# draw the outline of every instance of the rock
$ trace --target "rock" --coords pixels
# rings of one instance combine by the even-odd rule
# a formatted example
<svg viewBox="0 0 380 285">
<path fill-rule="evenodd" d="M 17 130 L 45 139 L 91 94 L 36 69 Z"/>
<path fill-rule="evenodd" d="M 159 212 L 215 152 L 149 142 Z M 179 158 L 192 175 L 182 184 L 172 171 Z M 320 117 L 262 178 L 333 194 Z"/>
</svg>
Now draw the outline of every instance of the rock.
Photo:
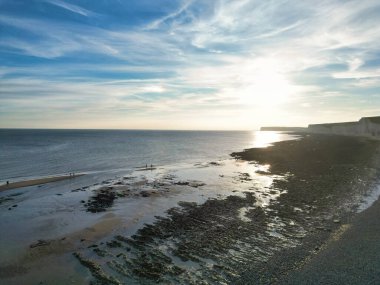
<svg viewBox="0 0 380 285">
<path fill-rule="evenodd" d="M 199 182 L 190 182 L 188 185 L 191 187 L 198 188 L 198 187 L 206 185 L 205 183 Z"/>
<path fill-rule="evenodd" d="M 115 192 L 102 189 L 101 191 L 94 196 L 90 198 L 90 199 L 86 205 L 88 211 L 93 213 L 102 212 L 109 208 L 113 205 L 113 203 L 117 196 Z"/>
<path fill-rule="evenodd" d="M 150 192 L 146 191 L 141 191 L 141 193 L 140 193 L 142 197 L 148 197 L 152 194 Z"/>
<path fill-rule="evenodd" d="M 176 185 L 177 185 L 186 186 L 184 185 L 189 185 L 189 182 L 187 181 L 179 181 L 174 183 Z"/>
<path fill-rule="evenodd" d="M 271 173 L 266 171 L 260 170 L 258 170 L 254 172 L 257 172 L 255 173 L 262 175 L 267 175 Z"/>
<path fill-rule="evenodd" d="M 111 248 L 117 248 L 122 246 L 122 245 L 119 241 L 113 240 L 111 241 L 106 243 L 107 246 Z"/>
<path fill-rule="evenodd" d="M 38 240 L 37 242 L 30 245 L 30 248 L 33 248 L 43 246 L 49 245 L 51 242 L 52 241 L 44 240 Z"/>
</svg>

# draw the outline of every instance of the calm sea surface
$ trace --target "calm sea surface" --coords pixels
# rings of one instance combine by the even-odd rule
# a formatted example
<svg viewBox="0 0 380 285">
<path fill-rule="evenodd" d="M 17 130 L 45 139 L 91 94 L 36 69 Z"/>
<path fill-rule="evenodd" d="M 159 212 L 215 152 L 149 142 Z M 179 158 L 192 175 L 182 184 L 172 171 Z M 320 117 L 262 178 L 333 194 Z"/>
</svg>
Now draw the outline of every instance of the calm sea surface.
<svg viewBox="0 0 380 285">
<path fill-rule="evenodd" d="M 243 131 L 155 131 L 125 130 L 17 130 L 1 129 L 0 134 L 0 181 L 11 180 L 19 180 L 36 177 L 74 172 L 104 172 L 121 169 L 127 170 L 147 164 L 164 165 L 182 162 L 188 163 L 228 157 L 231 152 L 253 146 L 257 132 Z"/>
</svg>

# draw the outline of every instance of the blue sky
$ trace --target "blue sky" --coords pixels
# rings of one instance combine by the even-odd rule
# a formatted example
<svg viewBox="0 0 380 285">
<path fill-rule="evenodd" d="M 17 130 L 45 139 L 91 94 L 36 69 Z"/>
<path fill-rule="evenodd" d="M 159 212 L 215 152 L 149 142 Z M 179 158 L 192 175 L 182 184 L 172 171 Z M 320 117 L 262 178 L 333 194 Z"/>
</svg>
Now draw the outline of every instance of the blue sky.
<svg viewBox="0 0 380 285">
<path fill-rule="evenodd" d="M 380 116 L 380 2 L 376 0 L 350 1 L 331 1 L 177 0 L 76 0 L 0 0 L 0 127 L 65 128 L 197 129 L 255 129 L 263 125 L 278 125 L 301 126 L 310 123 L 356 120 L 363 116 Z"/>
</svg>

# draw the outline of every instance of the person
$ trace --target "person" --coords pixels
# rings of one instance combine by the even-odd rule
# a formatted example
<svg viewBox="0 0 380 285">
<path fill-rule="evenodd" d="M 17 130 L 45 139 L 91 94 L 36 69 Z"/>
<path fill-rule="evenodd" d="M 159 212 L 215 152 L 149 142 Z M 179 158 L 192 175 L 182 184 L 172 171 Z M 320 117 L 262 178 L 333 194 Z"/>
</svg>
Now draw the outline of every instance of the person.
<svg viewBox="0 0 380 285">
<path fill-rule="evenodd" d="M 146 165 L 146 170 L 148 167 L 146 163 Z"/>
<path fill-rule="evenodd" d="M 151 163 L 151 168 L 153 168 L 153 165 Z"/>
<path fill-rule="evenodd" d="M 6 184 L 9 185 L 9 181 L 6 181 Z"/>
</svg>

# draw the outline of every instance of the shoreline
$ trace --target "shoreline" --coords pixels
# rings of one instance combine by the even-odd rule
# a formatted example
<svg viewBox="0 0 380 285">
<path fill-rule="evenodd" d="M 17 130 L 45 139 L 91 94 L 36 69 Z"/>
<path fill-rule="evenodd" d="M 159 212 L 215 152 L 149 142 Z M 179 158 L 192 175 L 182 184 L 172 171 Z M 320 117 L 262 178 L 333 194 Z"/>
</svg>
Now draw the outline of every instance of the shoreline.
<svg viewBox="0 0 380 285">
<path fill-rule="evenodd" d="M 65 259 L 68 272 L 80 263 L 80 274 L 76 275 L 79 280 L 103 281 L 118 284 L 127 282 L 193 284 L 204 282 L 211 284 L 251 284 L 250 280 L 257 280 L 257 284 L 270 284 L 286 282 L 286 276 L 290 277 L 329 247 L 330 238 L 345 236 L 344 232 L 357 216 L 357 204 L 369 191 L 380 171 L 380 164 L 376 162 L 380 155 L 380 144 L 366 139 L 314 134 L 302 136 L 296 140 L 276 142 L 265 148 L 252 148 L 231 154 L 232 158 L 225 161 L 214 161 L 193 164 L 181 169 L 176 168 L 137 169 L 132 173 L 86 186 L 74 185 L 52 194 L 53 207 L 64 198 L 66 208 L 60 208 L 59 219 L 63 209 L 69 209 L 74 221 L 80 221 L 82 216 L 91 221 L 81 229 L 51 237 L 37 236 L 28 244 L 26 253 L 36 254 L 36 260 L 29 264 L 27 259 L 19 263 L 9 263 L 16 268 L 20 266 L 31 267 L 30 271 L 18 276 L 17 272 L 0 277 L 0 279 L 19 284 L 36 274 L 36 267 L 47 262 L 56 251 Z M 16 217 L 19 208 L 33 208 L 9 194 L 4 199 L 4 217 Z M 104 213 L 108 223 L 115 220 L 105 232 L 91 224 Z M 59 272 L 46 276 L 37 276 L 33 281 L 66 280 Z M 34 228 L 41 230 L 41 224 L 50 234 L 50 229 L 42 218 L 39 226 L 33 218 Z M 5 273 L 8 267 L 0 267 Z M 73 178 L 66 175 L 64 179 Z"/>
<path fill-rule="evenodd" d="M 269 259 L 267 263 L 256 266 L 248 265 L 243 274 L 234 280 L 234 284 L 246 284 L 251 280 L 256 279 L 261 280 L 256 284 L 322 284 L 335 284 L 340 279 L 335 276 L 343 277 L 347 272 L 342 264 L 349 266 L 356 264 L 351 260 L 346 263 L 342 261 L 346 255 L 351 255 L 355 251 L 346 246 L 345 251 L 341 249 L 339 257 L 336 251 L 350 241 L 342 241 L 346 235 L 355 231 L 350 227 L 361 217 L 379 207 L 379 198 L 365 208 L 364 212 L 358 212 L 367 195 L 375 191 L 378 186 L 380 147 L 377 139 L 355 136 L 344 136 L 329 134 L 305 134 L 300 141 L 287 143 L 282 142 L 278 143 L 271 149 L 249 149 L 232 154 L 236 158 L 254 160 L 259 163 L 270 164 L 272 173 L 283 173 L 288 171 L 294 175 L 286 181 L 276 181 L 274 186 L 289 190 L 287 194 L 280 197 L 280 203 L 273 208 L 283 215 L 295 216 L 291 214 L 292 208 L 302 209 L 303 220 L 298 220 L 307 232 L 300 245 L 292 248 L 284 249 Z M 328 265 L 323 268 L 329 270 L 333 277 L 329 280 L 324 279 L 325 272 L 321 269 L 323 256 L 328 254 L 329 258 L 323 259 Z M 362 276 L 366 274 L 369 279 L 374 276 L 371 268 L 367 266 L 367 271 L 361 272 Z M 368 219 L 360 218 L 364 224 L 375 223 L 374 218 L 367 215 Z M 372 245 L 368 245 L 366 253 L 371 252 L 368 248 L 377 249 Z M 289 198 L 291 203 L 288 209 L 286 203 Z M 356 236 L 360 237 L 360 231 L 356 230 Z M 360 272 L 356 270 L 351 277 Z M 376 230 L 367 230 L 372 233 Z"/>
<path fill-rule="evenodd" d="M 311 134 L 296 140 L 277 142 L 266 148 L 253 148 L 237 153 L 232 153 L 232 157 L 263 166 L 270 165 L 267 171 L 255 170 L 260 176 L 272 179 L 272 183 L 264 188 L 255 186 L 256 177 L 253 173 L 241 172 L 234 178 L 239 184 L 230 188 L 231 193 L 223 199 L 209 199 L 200 204 L 184 201 L 178 202 L 178 207 L 170 208 L 165 216 L 156 217 L 155 221 L 140 228 L 131 236 L 120 234 L 110 238 L 108 244 L 94 243 L 98 256 L 94 255 L 93 250 L 81 249 L 75 252 L 75 256 L 82 265 L 91 271 L 98 268 L 93 280 L 101 278 L 121 281 L 144 281 L 185 284 L 194 284 L 201 281 L 210 283 L 249 284 L 251 280 L 260 280 L 259 284 L 271 284 L 279 282 L 287 274 L 292 274 L 297 267 L 305 263 L 317 253 L 323 250 L 322 245 L 340 231 L 341 226 L 349 223 L 354 215 L 358 201 L 352 195 L 364 195 L 369 190 L 369 185 L 378 174 L 378 168 L 374 169 L 373 154 L 378 158 L 379 143 L 362 138 L 318 135 Z M 273 195 L 266 206 L 260 204 L 259 189 L 264 189 L 261 198 Z M 252 186 L 238 195 L 234 194 L 243 184 Z M 187 267 L 189 261 L 199 266 L 197 270 Z M 103 264 L 103 256 L 113 256 L 107 264 Z"/>
<path fill-rule="evenodd" d="M 4 184 L 0 185 L 0 192 L 8 190 L 20 188 L 25 187 L 38 185 L 55 182 L 68 179 L 71 179 L 85 175 L 86 174 L 76 174 L 74 175 L 63 175 L 48 177 L 41 178 L 35 179 L 12 182 L 8 184 Z"/>
<path fill-rule="evenodd" d="M 280 283 L 287 284 L 353 284 L 379 284 L 380 280 L 380 259 L 379 255 L 380 249 L 379 240 L 380 222 L 379 218 L 380 210 L 380 200 L 378 199 L 375 203 L 365 210 L 354 217 L 350 223 L 341 227 L 346 226 L 339 236 L 329 241 L 320 253 L 314 256 L 301 267 L 296 269 L 283 279 Z"/>
</svg>

